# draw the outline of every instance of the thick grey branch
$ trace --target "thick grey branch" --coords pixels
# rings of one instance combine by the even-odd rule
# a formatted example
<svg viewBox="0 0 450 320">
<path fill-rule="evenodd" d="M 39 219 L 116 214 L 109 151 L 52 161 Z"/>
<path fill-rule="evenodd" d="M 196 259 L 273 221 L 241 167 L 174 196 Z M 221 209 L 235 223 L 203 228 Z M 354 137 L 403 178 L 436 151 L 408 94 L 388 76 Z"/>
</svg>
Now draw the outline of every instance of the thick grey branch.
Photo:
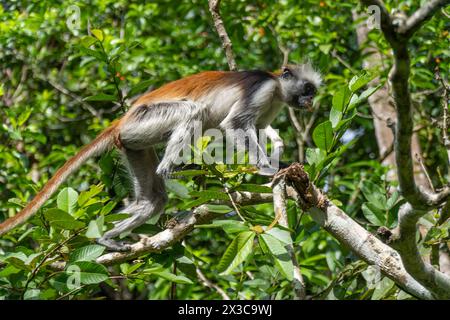
<svg viewBox="0 0 450 320">
<path fill-rule="evenodd" d="M 393 25 L 393 20 L 384 8 L 382 11 L 381 28 L 385 37 L 393 49 L 394 57 L 394 63 L 389 78 L 392 85 L 392 92 L 396 108 L 395 147 L 395 157 L 397 172 L 401 193 L 408 202 L 402 207 L 402 211 L 399 217 L 399 225 L 391 239 L 396 239 L 395 244 L 398 249 L 407 270 L 413 276 L 424 286 L 432 292 L 435 297 L 442 298 L 450 298 L 450 279 L 430 265 L 425 263 L 419 253 L 415 237 L 418 219 L 430 209 L 436 207 L 446 201 L 450 193 L 449 186 L 444 187 L 439 193 L 433 192 L 417 187 L 414 179 L 413 160 L 411 152 L 411 139 L 413 132 L 413 123 L 411 97 L 409 89 L 410 65 L 410 59 L 407 46 L 409 37 L 444 4 L 450 1 L 432 0 L 424 5 L 409 18 L 404 18 L 399 24 Z M 366 4 L 376 4 L 380 5 L 380 1 L 360 0 Z"/>
<path fill-rule="evenodd" d="M 417 222 L 423 213 L 413 209 L 413 208 L 408 202 L 401 207 L 399 211 L 399 224 L 397 228 L 393 230 L 389 240 L 392 246 L 398 250 L 401 254 L 402 260 L 407 271 L 417 280 L 432 291 L 436 296 L 442 299 L 450 299 L 450 277 L 439 271 L 429 264 L 424 262 L 417 247 L 415 235 Z"/>
<path fill-rule="evenodd" d="M 178 242 L 191 232 L 196 224 L 205 223 L 213 218 L 214 214 L 210 212 L 207 207 L 204 205 L 195 209 L 192 213 L 188 213 L 185 217 L 177 221 L 173 221 L 173 225 L 153 236 L 149 237 L 142 237 L 140 242 L 131 245 L 131 250 L 127 252 L 116 252 L 108 253 L 97 258 L 96 262 L 106 265 L 112 265 L 133 259 L 145 254 L 153 252 L 160 252 Z"/>
<path fill-rule="evenodd" d="M 337 239 L 340 243 L 345 245 L 362 259 L 371 265 L 377 266 L 384 274 L 397 283 L 397 285 L 407 292 L 421 299 L 431 299 L 438 298 L 411 276 L 406 270 L 398 253 L 393 249 L 385 244 L 357 223 L 331 202 L 327 200 L 320 190 L 310 183 L 309 178 L 300 164 L 294 164 L 286 170 L 287 178 L 287 182 L 290 186 L 287 190 L 287 194 L 298 203 L 297 204 L 310 214 L 313 219 Z"/>
<path fill-rule="evenodd" d="M 273 199 L 275 216 L 278 217 L 279 215 L 279 224 L 285 227 L 288 227 L 288 221 L 286 205 L 286 184 L 283 177 L 281 177 L 275 181 L 273 185 Z M 289 254 L 294 267 L 293 283 L 292 282 L 296 297 L 299 300 L 304 300 L 306 296 L 306 291 L 304 282 L 299 265 L 298 261 L 296 257 L 294 248 L 291 243 L 287 248 Z"/>
<path fill-rule="evenodd" d="M 174 218 L 169 224 L 168 228 L 151 237 L 142 237 L 141 241 L 132 245 L 130 252 L 116 252 L 108 253 L 99 257 L 96 261 L 101 264 L 110 265 L 133 259 L 147 253 L 156 252 L 160 252 L 178 242 L 184 238 L 188 234 L 192 231 L 195 225 L 202 224 L 212 220 L 216 215 L 210 212 L 206 205 L 202 205 L 190 212 L 186 213 L 184 217 L 178 219 Z M 234 201 L 240 205 L 249 205 L 259 203 L 269 202 L 273 199 L 271 194 L 263 194 L 247 192 L 235 192 L 231 194 Z M 230 203 L 221 201 L 216 203 Z"/>
<path fill-rule="evenodd" d="M 385 37 L 392 46 L 394 53 L 394 63 L 389 78 L 392 85 L 392 91 L 396 109 L 395 145 L 394 143 L 396 165 L 399 183 L 402 194 L 416 209 L 423 209 L 435 207 L 441 204 L 445 201 L 449 194 L 448 190 L 444 189 L 440 194 L 432 194 L 423 192 L 417 186 L 414 180 L 413 158 L 411 152 L 411 138 L 413 130 L 412 106 L 409 88 L 410 66 L 410 59 L 407 47 L 408 43 L 408 39 L 404 34 L 400 34 L 392 23 L 392 19 L 381 0 L 361 0 L 362 3 L 369 5 L 376 5 L 380 7 L 381 17 L 381 28 Z M 419 24 L 427 19 L 447 1 L 432 1 L 432 6 L 425 6 L 418 10 L 423 12 L 418 16 L 423 17 L 422 21 L 417 17 L 413 19 Z M 414 13 L 411 18 L 416 16 Z"/>
</svg>

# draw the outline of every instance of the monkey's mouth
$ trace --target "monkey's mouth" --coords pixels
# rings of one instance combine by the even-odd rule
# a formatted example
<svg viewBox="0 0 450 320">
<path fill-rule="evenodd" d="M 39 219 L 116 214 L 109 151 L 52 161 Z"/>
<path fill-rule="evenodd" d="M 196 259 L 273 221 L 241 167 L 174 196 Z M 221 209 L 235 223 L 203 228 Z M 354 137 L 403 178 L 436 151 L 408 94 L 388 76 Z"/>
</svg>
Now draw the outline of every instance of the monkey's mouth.
<svg viewBox="0 0 450 320">
<path fill-rule="evenodd" d="M 312 110 L 312 108 L 313 96 L 298 96 L 294 98 L 295 105 L 294 108 L 302 109 L 306 109 L 310 111 Z"/>
</svg>

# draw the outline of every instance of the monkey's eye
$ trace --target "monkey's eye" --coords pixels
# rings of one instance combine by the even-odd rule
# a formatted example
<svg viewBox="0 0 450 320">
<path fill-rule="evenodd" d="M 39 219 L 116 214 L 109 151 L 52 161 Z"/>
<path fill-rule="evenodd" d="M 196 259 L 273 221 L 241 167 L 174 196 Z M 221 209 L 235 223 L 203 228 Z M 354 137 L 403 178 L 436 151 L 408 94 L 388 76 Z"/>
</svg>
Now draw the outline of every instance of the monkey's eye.
<svg viewBox="0 0 450 320">
<path fill-rule="evenodd" d="M 308 83 L 305 84 L 303 90 L 303 95 L 306 96 L 312 96 L 316 93 L 316 89 L 314 85 L 308 82 Z"/>
<path fill-rule="evenodd" d="M 293 75 L 291 71 L 292 70 L 287 69 L 289 68 L 284 68 L 282 74 L 281 73 L 281 78 L 286 79 L 288 79 L 292 77 Z"/>
</svg>

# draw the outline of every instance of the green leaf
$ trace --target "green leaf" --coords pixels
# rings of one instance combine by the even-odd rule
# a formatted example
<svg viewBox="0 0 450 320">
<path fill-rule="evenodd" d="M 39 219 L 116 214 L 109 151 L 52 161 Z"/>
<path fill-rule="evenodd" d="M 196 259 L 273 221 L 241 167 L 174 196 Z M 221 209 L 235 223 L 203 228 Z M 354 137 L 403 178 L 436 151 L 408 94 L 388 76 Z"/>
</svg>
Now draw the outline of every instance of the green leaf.
<svg viewBox="0 0 450 320">
<path fill-rule="evenodd" d="M 210 199 L 208 198 L 203 198 L 201 197 L 191 201 L 187 201 L 179 205 L 178 208 L 180 210 L 184 210 L 195 207 L 199 206 L 210 201 Z"/>
<path fill-rule="evenodd" d="M 92 185 L 89 190 L 81 192 L 79 196 L 78 197 L 78 205 L 81 206 L 82 206 L 98 194 L 103 190 L 104 186 L 105 185 Z"/>
<path fill-rule="evenodd" d="M 330 151 L 331 147 L 332 147 L 333 133 L 332 125 L 330 121 L 326 121 L 321 123 L 317 126 L 316 127 L 313 132 L 313 140 L 317 147 L 321 149 L 326 151 Z"/>
<path fill-rule="evenodd" d="M 20 113 L 18 118 L 17 123 L 18 126 L 22 126 L 28 119 L 32 112 L 32 108 L 27 107 L 24 111 Z"/>
<path fill-rule="evenodd" d="M 363 72 L 362 74 L 354 76 L 349 83 L 349 88 L 353 93 L 367 84 L 376 77 L 374 76 L 376 75 L 372 75 L 366 72 Z"/>
<path fill-rule="evenodd" d="M 249 228 L 243 222 L 235 220 L 214 220 L 212 224 L 211 224 L 207 226 L 214 227 L 220 227 L 228 234 L 234 234 L 249 231 Z"/>
<path fill-rule="evenodd" d="M 351 123 L 351 121 L 355 118 L 356 114 L 356 112 L 353 112 L 353 113 L 350 117 L 339 121 L 338 123 L 334 129 L 337 132 L 344 133 L 348 128 Z"/>
<path fill-rule="evenodd" d="M 399 199 L 400 199 L 400 195 L 398 191 L 394 191 L 387 201 L 386 205 L 388 209 L 390 209 L 395 206 Z"/>
<path fill-rule="evenodd" d="M 328 55 L 330 50 L 331 50 L 332 46 L 332 44 L 323 44 L 319 45 L 319 50 L 323 52 L 326 55 Z"/>
<path fill-rule="evenodd" d="M 9 264 L 9 265 L 5 267 L 1 270 L 0 271 L 0 278 L 6 278 L 14 274 L 21 272 L 21 269 L 17 268 L 11 264 Z"/>
<path fill-rule="evenodd" d="M 338 91 L 333 95 L 332 102 L 332 106 L 336 111 L 340 111 L 343 112 L 349 101 L 351 96 L 351 92 L 350 91 L 347 87 L 342 87 L 344 88 L 339 91 Z"/>
<path fill-rule="evenodd" d="M 187 187 L 176 180 L 172 179 L 170 179 L 165 181 L 165 185 L 168 190 L 172 192 L 176 195 L 181 198 L 185 198 L 186 199 L 190 198 L 189 194 L 189 190 Z"/>
<path fill-rule="evenodd" d="M 38 300 L 40 299 L 39 296 L 41 292 L 41 290 L 37 289 L 28 289 L 24 294 L 23 299 L 26 300 Z"/>
<path fill-rule="evenodd" d="M 260 193 L 272 193 L 272 189 L 269 187 L 256 184 L 242 184 L 235 188 L 234 189 L 234 190 L 239 191 L 246 191 Z"/>
<path fill-rule="evenodd" d="M 98 41 L 97 39 L 91 36 L 87 35 L 88 36 L 84 36 L 81 40 L 81 44 L 84 48 L 88 48 L 96 42 Z"/>
<path fill-rule="evenodd" d="M 361 186 L 361 190 L 368 201 L 378 208 L 382 210 L 388 210 L 386 194 L 385 190 L 381 187 L 369 180 L 364 180 Z"/>
<path fill-rule="evenodd" d="M 326 156 L 326 152 L 318 148 L 307 148 L 306 153 L 306 157 L 307 163 L 311 165 L 314 164 L 318 164 L 324 160 L 325 160 Z"/>
<path fill-rule="evenodd" d="M 104 37 L 103 31 L 99 29 L 92 29 L 91 32 L 94 36 L 96 38 L 100 41 L 103 41 Z"/>
<path fill-rule="evenodd" d="M 215 199 L 220 200 L 224 200 L 228 201 L 229 199 L 228 195 L 224 192 L 211 190 L 202 190 L 200 191 L 192 191 L 191 190 L 190 195 L 194 197 L 205 198 L 211 200 Z"/>
<path fill-rule="evenodd" d="M 386 212 L 378 208 L 371 203 L 367 202 L 363 203 L 361 208 L 366 219 L 371 223 L 376 226 L 382 226 L 386 224 Z"/>
<path fill-rule="evenodd" d="M 207 147 L 212 140 L 212 137 L 210 136 L 201 136 L 203 137 L 199 137 L 195 145 L 199 152 L 201 152 L 205 151 Z"/>
<path fill-rule="evenodd" d="M 210 204 L 206 204 L 207 209 L 208 207 L 209 212 L 223 214 L 229 213 L 230 212 L 234 210 L 227 205 L 220 205 Z"/>
<path fill-rule="evenodd" d="M 184 170 L 182 171 L 177 171 L 172 173 L 171 176 L 176 177 L 184 176 L 186 177 L 195 176 L 206 175 L 208 172 L 205 170 Z"/>
<path fill-rule="evenodd" d="M 53 227 L 64 229 L 71 230 L 79 229 L 85 226 L 84 223 L 76 220 L 70 215 L 64 211 L 54 208 L 48 210 L 44 212 L 44 216 L 49 222 Z"/>
<path fill-rule="evenodd" d="M 109 277 L 106 267 L 100 264 L 94 262 L 84 261 L 78 261 L 69 265 L 75 265 L 80 268 L 80 272 L 77 274 L 80 278 L 80 282 L 86 285 L 93 284 L 97 284 L 107 280 Z"/>
<path fill-rule="evenodd" d="M 57 199 L 57 207 L 62 210 L 68 213 L 73 213 L 75 207 L 78 199 L 78 193 L 73 189 L 69 187 L 68 187 L 66 188 L 65 188 L 58 194 Z"/>
<path fill-rule="evenodd" d="M 94 50 L 80 46 L 79 48 L 81 52 L 85 54 L 86 55 L 91 56 L 102 62 L 107 62 L 107 56 L 102 52 Z"/>
<path fill-rule="evenodd" d="M 255 235 L 255 233 L 251 231 L 246 231 L 237 235 L 235 239 L 231 243 L 226 250 L 220 261 L 218 265 L 218 270 L 223 275 L 229 274 L 239 265 L 244 261 L 252 251 L 253 246 L 253 242 Z"/>
<path fill-rule="evenodd" d="M 114 101 L 116 100 L 116 96 L 112 95 L 105 94 L 101 93 L 101 94 L 90 96 L 89 96 L 85 98 L 84 97 L 84 101 Z"/>
<path fill-rule="evenodd" d="M 111 60 L 113 60 L 117 59 L 120 55 L 126 48 L 127 47 L 123 44 L 120 45 L 112 50 L 111 50 L 109 54 L 111 58 Z M 115 66 L 116 71 L 117 70 L 120 70 L 121 68 L 119 63 L 118 62 Z"/>
<path fill-rule="evenodd" d="M 105 250 L 105 247 L 98 245 L 92 244 L 94 245 L 89 245 L 79 248 L 78 248 L 71 252 L 70 256 L 69 261 L 73 262 L 80 261 L 92 261 L 102 255 Z"/>
<path fill-rule="evenodd" d="M 289 254 L 281 241 L 271 235 L 266 233 L 260 235 L 260 239 L 262 240 L 272 256 L 274 257 L 276 267 L 287 280 L 292 281 L 293 277 L 294 269 L 292 261 Z"/>
<path fill-rule="evenodd" d="M 103 215 L 94 220 L 90 221 L 85 235 L 86 235 L 87 238 L 100 238 L 103 234 L 104 217 Z"/>
<path fill-rule="evenodd" d="M 283 230 L 277 227 L 273 228 L 269 230 L 264 233 L 269 234 L 281 242 L 285 245 L 292 245 L 292 240 L 290 232 L 286 231 L 288 230 Z"/>
<path fill-rule="evenodd" d="M 117 204 L 118 203 L 114 201 L 110 201 L 105 205 L 104 205 L 100 212 L 101 215 L 106 215 L 112 211 L 115 207 Z"/>
<path fill-rule="evenodd" d="M 143 265 L 146 264 L 143 262 L 138 262 L 132 265 L 131 265 L 127 263 L 122 263 L 120 266 L 121 271 L 122 273 L 127 275 L 131 274 Z"/>
<path fill-rule="evenodd" d="M 129 214 L 125 213 L 116 213 L 112 214 L 109 214 L 104 217 L 104 222 L 109 222 L 120 221 L 125 219 L 129 217 Z"/>
<path fill-rule="evenodd" d="M 342 111 L 335 109 L 337 108 L 332 107 L 332 108 L 330 112 L 329 119 L 332 125 L 333 130 L 335 127 L 336 129 L 336 127 L 342 118 L 343 113 L 342 112 Z"/>
<path fill-rule="evenodd" d="M 152 274 L 165 279 L 172 282 L 180 284 L 193 284 L 193 282 L 191 280 L 184 276 L 180 275 L 176 275 L 165 270 L 164 271 L 154 272 Z"/>
<path fill-rule="evenodd" d="M 386 297 L 389 297 L 388 293 L 389 293 L 396 283 L 390 279 L 386 277 L 382 277 L 384 278 L 376 284 L 375 289 L 372 295 L 371 300 L 381 300 Z"/>
<path fill-rule="evenodd" d="M 381 84 L 375 87 L 371 87 L 362 92 L 360 96 L 354 95 L 351 100 L 348 107 L 348 111 L 352 110 L 354 108 L 362 103 L 363 103 L 382 86 Z"/>
</svg>

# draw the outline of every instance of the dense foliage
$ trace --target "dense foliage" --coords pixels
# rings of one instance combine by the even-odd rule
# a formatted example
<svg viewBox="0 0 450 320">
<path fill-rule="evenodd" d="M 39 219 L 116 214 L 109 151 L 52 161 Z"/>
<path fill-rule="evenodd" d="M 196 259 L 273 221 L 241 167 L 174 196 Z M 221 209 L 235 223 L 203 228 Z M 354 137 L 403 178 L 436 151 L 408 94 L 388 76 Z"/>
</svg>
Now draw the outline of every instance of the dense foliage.
<svg viewBox="0 0 450 320">
<path fill-rule="evenodd" d="M 0 299 L 164 299 L 172 297 L 188 299 L 223 299 L 217 285 L 232 299 L 293 299 L 292 262 L 283 258 L 286 244 L 294 245 L 309 297 L 333 299 L 406 299 L 411 297 L 343 246 L 290 201 L 288 207 L 289 227 L 272 226 L 274 211 L 271 203 L 239 208 L 244 220 L 230 206 L 210 204 L 210 209 L 217 213 L 217 218 L 208 224 L 198 226 L 182 242 L 160 253 L 146 254 L 133 261 L 106 267 L 95 262 L 105 249 L 94 242 L 113 222 L 124 218 L 117 213 L 131 188 L 117 153 L 111 152 L 81 168 L 29 222 L 0 239 Z M 227 69 L 227 62 L 205 1 L 163 1 L 96 0 L 84 2 L 16 0 L 0 2 L 0 120 L 0 221 L 14 215 L 27 203 L 65 161 L 127 110 L 136 95 L 169 81 L 204 70 Z M 311 180 L 327 193 L 328 197 L 367 230 L 374 231 L 380 226 L 395 227 L 402 198 L 395 190 L 396 181 L 388 181 L 389 166 L 382 166 L 367 98 L 379 88 L 367 84 L 377 76 L 385 83 L 392 55 L 379 30 L 373 29 L 368 35 L 384 57 L 385 69 L 362 71 L 364 52 L 357 42 L 352 10 L 365 11 L 357 2 L 324 0 L 242 1 L 222 2 L 221 13 L 231 39 L 239 68 L 275 70 L 280 67 L 283 58 L 279 45 L 290 49 L 290 60 L 296 62 L 309 58 L 324 76 L 324 85 L 315 101 L 319 111 L 296 113 L 304 129 L 311 122 L 312 130 L 300 140 L 285 109 L 272 126 L 279 129 L 286 146 L 283 162 L 304 161 Z M 411 41 L 412 72 L 410 85 L 415 108 L 414 117 L 423 152 L 424 164 L 435 186 L 448 182 L 448 160 L 440 126 L 442 106 L 434 71 L 438 66 L 442 76 L 448 78 L 449 62 L 448 19 L 438 13 Z M 268 179 L 254 174 L 251 167 L 202 164 L 198 171 L 187 171 L 167 181 L 170 199 L 163 216 L 135 230 L 150 235 L 162 230 L 175 213 L 228 197 L 224 189 L 270 192 L 270 188 L 262 186 Z M 449 242 L 449 223 L 439 223 L 435 211 L 421 219 L 420 249 L 424 256 L 430 255 L 431 246 Z M 416 10 L 420 1 L 402 1 L 401 8 L 407 12 Z M 67 261 L 65 270 L 54 270 L 50 264 L 55 261 Z M 200 152 L 205 149 L 209 139 L 198 141 Z M 399 7 L 399 1 L 389 1 L 390 7 Z"/>
</svg>

